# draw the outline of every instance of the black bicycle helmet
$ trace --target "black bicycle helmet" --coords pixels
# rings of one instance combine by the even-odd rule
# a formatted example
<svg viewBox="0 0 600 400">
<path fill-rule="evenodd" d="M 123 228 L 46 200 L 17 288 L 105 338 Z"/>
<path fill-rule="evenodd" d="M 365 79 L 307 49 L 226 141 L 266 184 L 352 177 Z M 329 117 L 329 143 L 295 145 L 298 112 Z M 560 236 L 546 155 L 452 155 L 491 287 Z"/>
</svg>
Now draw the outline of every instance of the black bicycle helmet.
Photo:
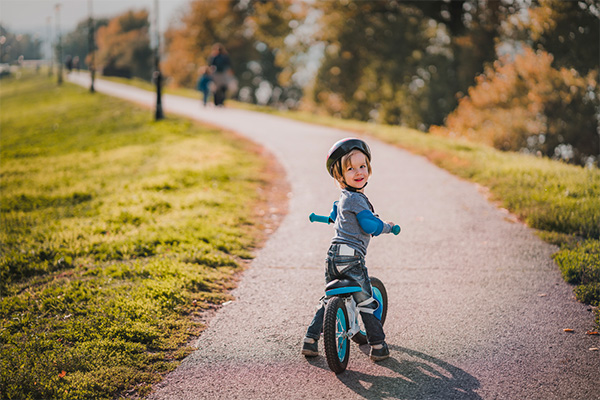
<svg viewBox="0 0 600 400">
<path fill-rule="evenodd" d="M 355 149 L 362 151 L 367 157 L 370 162 L 371 160 L 371 154 L 369 146 L 361 139 L 353 138 L 345 138 L 335 143 L 331 148 L 328 153 L 326 163 L 326 167 L 329 174 L 334 177 L 333 171 L 333 167 L 341 160 L 343 156 Z"/>
</svg>

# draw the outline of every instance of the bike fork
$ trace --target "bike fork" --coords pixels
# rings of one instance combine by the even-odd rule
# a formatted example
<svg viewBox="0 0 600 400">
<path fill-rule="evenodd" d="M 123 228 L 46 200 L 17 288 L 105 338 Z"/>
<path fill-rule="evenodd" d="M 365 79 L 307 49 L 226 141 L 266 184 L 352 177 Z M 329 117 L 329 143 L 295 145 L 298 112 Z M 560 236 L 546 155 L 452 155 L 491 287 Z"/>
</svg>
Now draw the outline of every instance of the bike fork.
<svg viewBox="0 0 600 400">
<path fill-rule="evenodd" d="M 358 312 L 355 300 L 354 300 L 353 296 L 348 296 L 344 301 L 348 317 L 349 323 L 348 330 L 346 334 L 348 339 L 352 338 L 354 335 L 360 331 L 360 327 L 358 321 Z"/>
</svg>

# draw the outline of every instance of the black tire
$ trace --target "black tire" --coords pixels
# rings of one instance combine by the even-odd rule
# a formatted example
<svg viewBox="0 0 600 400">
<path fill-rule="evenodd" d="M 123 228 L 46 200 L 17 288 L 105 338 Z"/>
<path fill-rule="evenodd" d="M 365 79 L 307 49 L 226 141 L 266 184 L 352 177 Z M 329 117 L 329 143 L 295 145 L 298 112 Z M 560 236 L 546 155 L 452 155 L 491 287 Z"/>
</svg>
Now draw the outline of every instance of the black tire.
<svg viewBox="0 0 600 400">
<path fill-rule="evenodd" d="M 387 314 L 388 299 L 387 294 L 385 287 L 379 278 L 371 277 L 371 284 L 374 298 L 376 296 L 375 290 L 378 290 L 381 296 L 382 302 L 383 307 L 381 317 L 381 323 L 383 327 Z M 360 345 L 367 344 L 368 340 L 364 329 L 363 329 L 352 337 L 352 340 L 356 343 Z"/>
<path fill-rule="evenodd" d="M 388 297 L 386 289 L 382 281 L 374 277 L 370 277 L 372 289 L 376 289 L 380 292 L 382 300 L 382 312 L 380 320 L 383 327 L 386 320 L 388 308 Z"/>
<path fill-rule="evenodd" d="M 337 374 L 343 372 L 346 368 L 348 363 L 350 350 L 350 343 L 346 335 L 349 325 L 348 318 L 343 299 L 336 297 L 332 297 L 329 301 L 326 308 L 324 319 L 323 336 L 325 353 L 328 364 L 331 370 Z"/>
</svg>

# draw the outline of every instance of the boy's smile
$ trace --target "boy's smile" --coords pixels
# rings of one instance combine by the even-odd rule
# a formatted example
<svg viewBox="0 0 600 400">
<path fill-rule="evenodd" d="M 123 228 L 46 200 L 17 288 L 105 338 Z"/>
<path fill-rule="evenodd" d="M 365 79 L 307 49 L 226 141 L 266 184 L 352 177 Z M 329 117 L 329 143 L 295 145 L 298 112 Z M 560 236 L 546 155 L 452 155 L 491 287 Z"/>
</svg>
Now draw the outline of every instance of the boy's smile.
<svg viewBox="0 0 600 400">
<path fill-rule="evenodd" d="M 366 155 L 360 151 L 354 151 L 349 158 L 349 164 L 343 172 L 343 176 L 346 184 L 351 187 L 361 192 L 367 183 L 369 178 L 369 174 Z"/>
</svg>

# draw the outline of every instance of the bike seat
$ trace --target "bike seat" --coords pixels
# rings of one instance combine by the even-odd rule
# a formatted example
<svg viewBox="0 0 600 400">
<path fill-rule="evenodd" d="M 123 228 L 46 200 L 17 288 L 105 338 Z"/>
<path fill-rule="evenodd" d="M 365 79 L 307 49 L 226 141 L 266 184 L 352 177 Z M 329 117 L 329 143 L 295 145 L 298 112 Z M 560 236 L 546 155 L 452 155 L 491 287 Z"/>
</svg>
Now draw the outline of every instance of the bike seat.
<svg viewBox="0 0 600 400">
<path fill-rule="evenodd" d="M 359 292 L 362 290 L 361 286 L 356 281 L 347 279 L 335 279 L 326 285 L 325 292 L 326 296 L 329 297 L 337 295 L 348 294 Z"/>
</svg>

